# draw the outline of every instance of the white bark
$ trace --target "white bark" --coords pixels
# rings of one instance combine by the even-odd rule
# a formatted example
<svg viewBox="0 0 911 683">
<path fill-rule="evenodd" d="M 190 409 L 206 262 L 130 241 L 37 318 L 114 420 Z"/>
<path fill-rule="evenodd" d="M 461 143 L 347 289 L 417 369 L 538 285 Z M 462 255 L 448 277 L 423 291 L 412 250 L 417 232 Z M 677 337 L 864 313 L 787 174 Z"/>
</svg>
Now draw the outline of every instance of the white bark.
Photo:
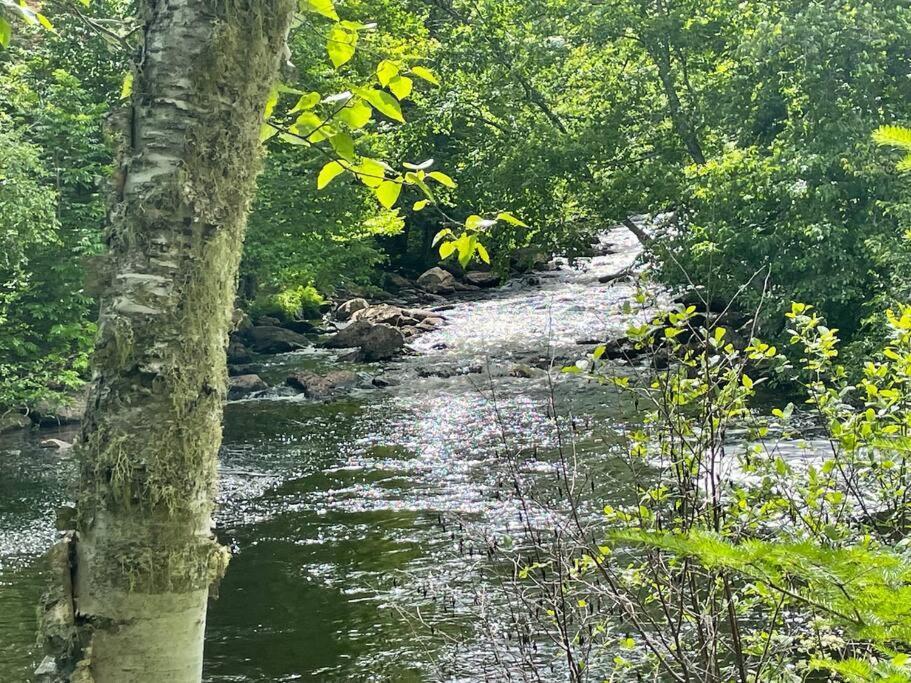
<svg viewBox="0 0 911 683">
<path fill-rule="evenodd" d="M 49 658 L 43 665 L 44 679 L 109 683 L 157 682 L 192 683 L 200 680 L 208 587 L 226 567 L 226 553 L 214 540 L 211 530 L 225 385 L 225 350 L 247 210 L 259 165 L 261 116 L 269 89 L 276 77 L 294 4 L 289 0 L 147 0 L 144 6 L 145 42 L 136 72 L 107 240 L 109 247 L 94 364 L 94 379 L 80 445 L 81 473 L 76 530 L 68 547 L 57 550 L 58 576 L 64 586 L 49 600 L 45 628 Z"/>
</svg>

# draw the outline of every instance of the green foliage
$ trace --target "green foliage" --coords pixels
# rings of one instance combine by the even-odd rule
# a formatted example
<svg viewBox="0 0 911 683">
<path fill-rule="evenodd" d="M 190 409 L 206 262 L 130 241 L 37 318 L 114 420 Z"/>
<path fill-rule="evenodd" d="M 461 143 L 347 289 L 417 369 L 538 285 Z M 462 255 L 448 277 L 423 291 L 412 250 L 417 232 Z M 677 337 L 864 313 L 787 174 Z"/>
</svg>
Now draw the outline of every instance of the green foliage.
<svg viewBox="0 0 911 683">
<path fill-rule="evenodd" d="M 63 17 L 57 28 L 83 40 L 79 49 L 64 38 L 44 33 L 39 44 L 25 53 L 14 46 L 0 54 L 0 162 L 4 207 L 0 214 L 0 226 L 6 258 L 0 269 L 2 287 L 0 358 L 0 406 L 25 406 L 77 387 L 84 378 L 94 333 L 94 304 L 84 285 L 86 260 L 100 250 L 104 208 L 100 187 L 109 173 L 111 155 L 101 135 L 108 94 L 119 78 L 117 60 L 107 57 L 102 41 Z"/>
</svg>

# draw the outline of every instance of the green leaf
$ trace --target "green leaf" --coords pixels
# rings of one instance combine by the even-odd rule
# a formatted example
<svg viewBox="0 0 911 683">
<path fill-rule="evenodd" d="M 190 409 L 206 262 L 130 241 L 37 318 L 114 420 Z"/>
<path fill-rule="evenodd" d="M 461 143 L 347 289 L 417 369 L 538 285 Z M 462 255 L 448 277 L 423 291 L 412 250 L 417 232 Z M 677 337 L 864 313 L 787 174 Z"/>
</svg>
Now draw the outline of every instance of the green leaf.
<svg viewBox="0 0 911 683">
<path fill-rule="evenodd" d="M 334 7 L 332 0 L 300 0 L 300 8 L 302 12 L 310 12 L 319 14 L 335 21 L 339 21 L 339 17 Z"/>
<path fill-rule="evenodd" d="M 420 164 L 414 164 L 407 162 L 403 163 L 403 167 L 416 171 L 426 170 L 432 166 L 434 162 L 432 158 L 425 161 Z"/>
<path fill-rule="evenodd" d="M 294 107 L 288 112 L 294 114 L 295 112 L 313 109 L 321 100 L 321 95 L 317 92 L 311 92 L 301 96 Z"/>
<path fill-rule="evenodd" d="M 323 126 L 323 121 L 319 116 L 312 112 L 303 112 L 289 128 L 290 132 L 306 138 Z"/>
<path fill-rule="evenodd" d="M 457 247 L 456 242 L 452 241 L 448 241 L 442 243 L 439 248 L 439 253 L 441 258 L 445 259 L 452 255 L 456 251 Z"/>
<path fill-rule="evenodd" d="M 357 175 L 358 179 L 368 187 L 375 189 L 379 187 L 385 180 L 385 176 L 386 168 L 383 163 L 374 159 L 364 158 L 359 165 L 353 168 Z"/>
<path fill-rule="evenodd" d="M 434 85 L 439 86 L 440 82 L 432 71 L 424 67 L 418 66 L 410 68 L 410 73 Z"/>
<path fill-rule="evenodd" d="M 460 264 L 464 269 L 470 262 L 474 255 L 477 243 L 477 238 L 464 233 L 455 243 L 459 252 L 458 259 Z"/>
<path fill-rule="evenodd" d="M 383 60 L 378 65 L 376 71 L 377 78 L 383 87 L 387 86 L 391 80 L 397 77 L 400 71 L 398 66 L 389 60 Z"/>
<path fill-rule="evenodd" d="M 411 93 L 413 89 L 413 80 L 405 76 L 397 76 L 388 83 L 388 86 L 392 93 L 400 100 L 407 98 Z"/>
<path fill-rule="evenodd" d="M 329 161 L 321 170 L 317 179 L 317 189 L 322 190 L 334 179 L 345 171 L 345 167 L 337 161 Z"/>
<path fill-rule="evenodd" d="M 447 228 L 440 231 L 435 235 L 432 242 L 432 246 L 436 246 L 440 241 L 446 237 L 455 236 L 452 230 Z"/>
<path fill-rule="evenodd" d="M 363 127 L 371 120 L 373 109 L 361 100 L 355 98 L 350 101 L 347 106 L 338 113 L 335 118 L 344 123 L 352 130 L 357 130 Z"/>
<path fill-rule="evenodd" d="M 39 12 L 36 12 L 35 16 L 40 24 L 46 29 L 53 32 L 54 28 L 52 24 L 46 16 Z"/>
<path fill-rule="evenodd" d="M 515 226 L 520 227 L 529 228 L 529 226 L 514 215 L 510 212 L 502 212 L 496 215 L 497 220 L 505 222 Z"/>
<path fill-rule="evenodd" d="M 120 99 L 127 99 L 131 96 L 133 88 L 134 76 L 133 72 L 131 71 L 126 73 L 123 80 L 120 95 Z"/>
<path fill-rule="evenodd" d="M 5 48 L 8 47 L 12 33 L 12 26 L 7 20 L 0 16 L 0 46 Z"/>
<path fill-rule="evenodd" d="M 271 125 L 267 124 L 262 124 L 260 131 L 260 142 L 264 142 L 268 140 L 279 132 L 278 129 Z"/>
<path fill-rule="evenodd" d="M 399 102 L 390 94 L 384 91 L 373 88 L 369 89 L 362 89 L 357 92 L 378 111 L 391 119 L 404 123 L 405 122 Z"/>
<path fill-rule="evenodd" d="M 426 200 L 420 200 L 415 202 L 413 206 L 413 211 L 418 212 L 422 210 L 428 206 L 430 202 Z"/>
<path fill-rule="evenodd" d="M 327 42 L 327 51 L 330 59 L 335 67 L 338 68 L 350 61 L 355 54 L 358 37 L 358 33 L 344 27 L 340 24 L 335 24 L 330 31 Z"/>
<path fill-rule="evenodd" d="M 490 264 L 491 262 L 489 254 L 485 247 L 480 243 L 476 243 L 476 249 L 479 257 L 485 264 Z"/>
<path fill-rule="evenodd" d="M 271 117 L 276 105 L 277 105 L 279 98 L 279 90 L 277 86 L 274 86 L 270 91 L 265 104 L 264 115 L 264 119 L 267 120 Z"/>
<path fill-rule="evenodd" d="M 375 189 L 375 193 L 381 205 L 388 209 L 392 209 L 399 197 L 402 190 L 401 183 L 394 181 L 388 180 L 383 182 Z"/>
<path fill-rule="evenodd" d="M 471 215 L 466 219 L 465 224 L 466 228 L 473 230 L 478 230 L 485 229 L 494 225 L 496 221 L 488 219 L 484 219 L 478 215 Z"/>
<path fill-rule="evenodd" d="M 346 133 L 339 133 L 328 139 L 332 147 L 339 156 L 349 161 L 354 161 L 355 157 L 355 147 L 354 140 Z"/>
<path fill-rule="evenodd" d="M 429 177 L 435 180 L 441 184 L 447 187 L 455 189 L 457 186 L 456 182 L 450 177 L 444 173 L 437 171 L 433 171 L 428 174 L 428 178 Z"/>
</svg>

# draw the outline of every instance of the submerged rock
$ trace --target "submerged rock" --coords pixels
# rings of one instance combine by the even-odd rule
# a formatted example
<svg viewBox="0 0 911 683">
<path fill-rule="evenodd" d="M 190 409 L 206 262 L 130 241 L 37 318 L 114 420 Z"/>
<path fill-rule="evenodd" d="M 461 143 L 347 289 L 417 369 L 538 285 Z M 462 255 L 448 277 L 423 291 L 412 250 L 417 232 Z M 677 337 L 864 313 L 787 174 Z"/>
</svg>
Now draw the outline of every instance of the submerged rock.
<svg viewBox="0 0 911 683">
<path fill-rule="evenodd" d="M 425 272 L 418 278 L 417 285 L 422 289 L 433 294 L 445 294 L 455 291 L 457 282 L 453 275 L 440 267 L 434 267 Z"/>
<path fill-rule="evenodd" d="M 228 400 L 237 400 L 248 396 L 257 392 L 263 391 L 269 388 L 267 383 L 255 374 L 248 374 L 229 378 L 228 395 Z"/>
<path fill-rule="evenodd" d="M 308 372 L 297 373 L 287 378 L 286 385 L 302 393 L 309 398 L 317 400 L 324 400 L 356 386 L 360 380 L 356 373 L 349 371 L 333 371 L 324 375 Z"/>
<path fill-rule="evenodd" d="M 271 354 L 284 353 L 307 347 L 309 343 L 306 337 L 296 332 L 277 326 L 257 326 L 250 329 L 247 334 L 247 338 L 252 349 L 258 353 Z"/>
</svg>

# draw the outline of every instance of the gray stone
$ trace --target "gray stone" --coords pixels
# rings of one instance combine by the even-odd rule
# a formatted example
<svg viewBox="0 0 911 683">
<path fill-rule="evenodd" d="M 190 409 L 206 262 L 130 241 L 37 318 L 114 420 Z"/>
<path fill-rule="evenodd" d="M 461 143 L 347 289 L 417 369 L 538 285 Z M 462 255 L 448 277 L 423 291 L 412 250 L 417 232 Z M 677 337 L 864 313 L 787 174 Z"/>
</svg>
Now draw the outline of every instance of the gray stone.
<svg viewBox="0 0 911 683">
<path fill-rule="evenodd" d="M 329 348 L 359 348 L 361 352 L 359 355 L 362 360 L 369 361 L 385 360 L 394 357 L 404 346 L 404 337 L 399 329 L 387 324 L 374 324 L 367 320 L 358 320 L 340 331 L 325 344 Z"/>
<path fill-rule="evenodd" d="M 5 433 L 27 428 L 32 424 L 31 420 L 27 416 L 17 413 L 9 413 L 4 415 L 0 415 L 0 433 Z"/>
<path fill-rule="evenodd" d="M 325 400 L 356 386 L 359 382 L 359 378 L 356 373 L 349 371 L 333 371 L 324 375 L 308 372 L 298 373 L 287 378 L 286 384 L 296 390 L 301 392 L 309 398 L 317 400 Z"/>
<path fill-rule="evenodd" d="M 65 451 L 72 448 L 74 444 L 58 439 L 46 439 L 39 442 L 39 447 L 46 449 L 49 449 Z"/>
<path fill-rule="evenodd" d="M 369 307 L 369 304 L 366 299 L 360 298 L 354 298 L 343 303 L 338 306 L 335 312 L 336 319 L 340 321 L 349 321 L 355 313 Z"/>
<path fill-rule="evenodd" d="M 252 374 L 229 377 L 228 396 L 228 400 L 236 400 L 244 398 L 254 393 L 268 389 L 268 384 L 257 375 Z"/>
<path fill-rule="evenodd" d="M 417 285 L 422 289 L 433 294 L 444 294 L 453 292 L 456 288 L 456 279 L 452 274 L 439 267 L 434 267 L 425 272 L 418 278 Z"/>
<path fill-rule="evenodd" d="M 404 310 L 396 306 L 385 304 L 380 304 L 358 310 L 352 314 L 350 320 L 355 321 L 365 320 L 375 324 L 388 324 L 393 326 L 397 326 L 401 325 L 406 314 Z"/>
<path fill-rule="evenodd" d="M 465 273 L 464 279 L 467 284 L 473 285 L 482 288 L 489 288 L 498 286 L 500 283 L 500 278 L 497 274 L 490 272 L 474 272 Z"/>
<path fill-rule="evenodd" d="M 276 326 L 256 326 L 249 330 L 247 338 L 253 350 L 259 353 L 269 354 L 284 353 L 309 346 L 308 340 L 301 334 Z"/>
</svg>

